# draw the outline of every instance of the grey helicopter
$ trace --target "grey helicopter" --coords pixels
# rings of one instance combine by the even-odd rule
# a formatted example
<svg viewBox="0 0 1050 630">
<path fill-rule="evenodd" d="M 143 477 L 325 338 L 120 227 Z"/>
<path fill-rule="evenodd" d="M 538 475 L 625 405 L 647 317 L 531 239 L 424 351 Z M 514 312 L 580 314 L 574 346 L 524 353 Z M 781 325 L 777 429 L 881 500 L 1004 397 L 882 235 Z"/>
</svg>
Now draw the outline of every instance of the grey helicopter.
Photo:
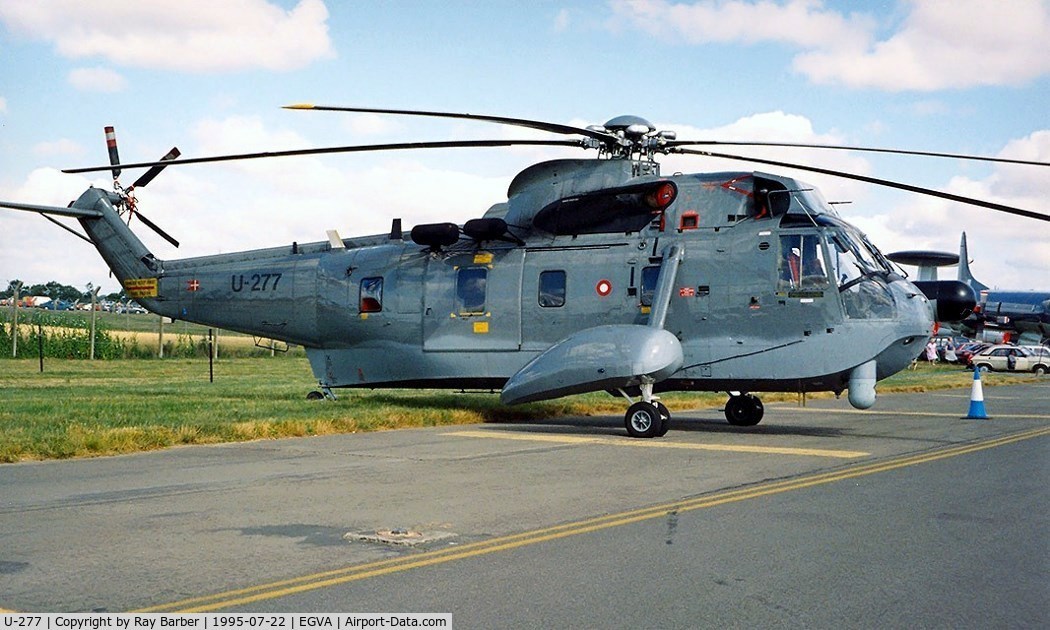
<svg viewBox="0 0 1050 630">
<path fill-rule="evenodd" d="M 717 145 L 786 146 L 883 152 L 1049 166 L 1042 162 L 930 152 L 786 143 L 683 140 L 637 116 L 620 116 L 587 128 L 509 117 L 391 109 L 293 105 L 288 109 L 456 118 L 529 128 L 569 137 L 549 140 L 476 140 L 364 145 L 185 158 L 175 148 L 159 162 L 120 163 L 111 127 L 107 129 L 109 165 L 65 170 L 68 174 L 112 170 L 114 190 L 90 188 L 66 208 L 0 201 L 0 207 L 75 218 L 131 298 L 155 314 L 304 346 L 319 387 L 308 399 L 334 398 L 338 388 L 434 388 L 499 390 L 501 402 L 510 405 L 602 390 L 626 399 L 625 427 L 630 437 L 655 438 L 668 432 L 670 416 L 658 393 L 677 390 L 729 392 L 724 414 L 731 425 L 752 427 L 764 417 L 764 406 L 755 392 L 846 392 L 851 406 L 865 410 L 875 403 L 877 382 L 909 366 L 940 322 L 961 321 L 976 305 L 972 289 L 959 281 L 937 281 L 917 287 L 810 185 L 790 177 L 757 171 L 661 175 L 657 156 L 672 154 L 734 159 L 849 178 L 1044 221 L 1049 215 L 863 175 L 689 147 Z M 462 225 L 450 222 L 417 225 L 406 231 L 395 217 L 389 233 L 345 238 L 330 230 L 327 240 L 217 255 L 171 260 L 157 258 L 128 227 L 134 216 L 177 248 L 178 242 L 139 211 L 134 193 L 168 166 L 328 153 L 511 146 L 568 146 L 597 151 L 597 157 L 545 161 L 525 168 L 512 179 L 505 199 Z M 127 189 L 118 182 L 122 169 L 149 168 Z"/>
</svg>

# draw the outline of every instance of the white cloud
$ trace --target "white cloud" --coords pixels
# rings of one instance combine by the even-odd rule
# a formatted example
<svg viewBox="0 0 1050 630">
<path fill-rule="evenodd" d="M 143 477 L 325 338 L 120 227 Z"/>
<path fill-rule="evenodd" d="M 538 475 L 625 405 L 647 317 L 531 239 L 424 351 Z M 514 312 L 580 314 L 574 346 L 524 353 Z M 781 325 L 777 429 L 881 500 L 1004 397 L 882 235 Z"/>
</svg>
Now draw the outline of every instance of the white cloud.
<svg viewBox="0 0 1050 630">
<path fill-rule="evenodd" d="M 403 128 L 393 121 L 393 116 L 387 116 L 371 113 L 362 113 L 347 116 L 340 124 L 341 127 L 357 135 L 372 136 L 391 136 L 395 132 Z"/>
<path fill-rule="evenodd" d="M 73 59 L 101 57 L 116 65 L 196 72 L 218 72 L 259 68 L 284 71 L 300 68 L 316 60 L 334 56 L 327 25 L 328 11 L 321 0 L 301 0 L 290 12 L 263 0 L 183 0 L 176 5 L 151 2 L 127 2 L 123 0 L 98 0 L 88 3 L 77 0 L 52 0 L 47 2 L 9 2 L 0 4 L 0 18 L 12 31 L 53 42 L 59 54 Z"/>
<path fill-rule="evenodd" d="M 567 31 L 569 29 L 571 22 L 571 15 L 569 9 L 561 8 L 555 16 L 553 27 L 554 31 L 559 33 Z"/>
<path fill-rule="evenodd" d="M 736 42 L 753 44 L 769 41 L 786 43 L 809 48 L 819 41 L 821 46 L 838 47 L 854 47 L 869 40 L 874 21 L 866 17 L 844 16 L 823 7 L 821 2 L 813 0 L 794 0 L 784 3 L 770 1 L 750 2 L 742 0 L 720 1 L 707 0 L 690 3 L 675 3 L 668 0 L 615 0 L 612 5 L 615 23 L 625 21 L 654 35 L 666 37 L 669 30 L 676 36 L 691 44 Z"/>
<path fill-rule="evenodd" d="M 71 140 L 64 138 L 58 140 L 47 142 L 42 142 L 34 145 L 32 150 L 34 154 L 47 157 L 58 156 L 62 156 L 79 155 L 84 153 L 84 148 L 79 144 Z"/>
<path fill-rule="evenodd" d="M 482 215 L 491 203 L 503 200 L 509 176 L 487 178 L 459 170 L 426 166 L 417 154 L 370 154 L 358 156 L 309 156 L 254 160 L 169 169 L 138 194 L 141 209 L 184 244 L 177 252 L 144 229 L 136 230 L 160 258 L 192 256 L 323 240 L 327 229 L 337 229 L 344 238 L 388 232 L 392 218 L 402 217 L 406 229 L 418 223 L 453 221 L 459 223 Z M 308 148 L 314 145 L 293 131 L 270 127 L 258 116 L 236 116 L 199 122 L 192 128 L 192 156 Z"/>
<path fill-rule="evenodd" d="M 0 213 L 0 232 L 4 246 L 0 248 L 0 281 L 5 287 L 9 280 L 18 278 L 31 283 L 41 283 L 53 280 L 81 287 L 88 281 L 103 285 L 105 292 L 119 290 L 118 283 L 110 278 L 108 269 L 92 246 L 76 238 L 33 213 L 2 209 Z M 100 187 L 109 185 L 101 180 L 92 182 L 81 176 L 70 176 L 50 167 L 32 170 L 20 186 L 12 190 L 0 190 L 0 198 L 40 205 L 65 206 L 78 197 L 90 183 Z M 56 219 L 73 229 L 81 229 L 74 219 Z"/>
<path fill-rule="evenodd" d="M 71 85 L 79 90 L 109 93 L 124 91 L 127 83 L 123 76 L 113 70 L 101 67 L 78 68 L 71 71 L 68 76 L 68 80 Z"/>
<path fill-rule="evenodd" d="M 717 128 L 699 129 L 679 124 L 657 124 L 658 128 L 676 130 L 679 140 L 757 141 L 840 145 L 846 140 L 836 132 L 819 132 L 814 129 L 811 121 L 804 116 L 777 111 L 743 117 L 732 123 Z M 663 173 L 709 171 L 762 171 L 786 175 L 817 187 L 827 199 L 835 201 L 861 201 L 870 194 L 870 186 L 852 180 L 818 174 L 809 171 L 737 160 L 692 156 L 669 156 L 662 160 Z M 739 155 L 788 163 L 828 168 L 864 175 L 869 173 L 870 166 L 867 160 L 855 153 L 814 149 L 713 145 L 690 147 L 730 155 Z"/>
<path fill-rule="evenodd" d="M 1045 45 L 1050 37 L 1050 14 L 1047 3 L 1037 0 L 1018 0 L 1007 3 L 996 3 L 983 0 L 933 0 L 909 3 L 912 10 L 898 33 L 865 49 L 820 50 L 800 55 L 793 62 L 793 67 L 816 83 L 844 84 L 853 87 L 872 87 L 894 91 L 903 90 L 926 91 L 987 85 L 1019 85 L 1050 72 L 1050 56 Z"/>
<path fill-rule="evenodd" d="M 987 85 L 1019 85 L 1050 72 L 1050 58 L 1045 49 L 1050 36 L 1050 6 L 1042 0 L 1017 0 L 1005 4 L 980 0 L 942 0 L 904 1 L 903 6 L 908 12 L 898 31 L 879 41 L 876 36 L 877 20 L 872 16 L 853 13 L 846 15 L 825 7 L 819 0 L 757 1 L 732 0 L 727 2 L 704 0 L 691 3 L 675 3 L 668 0 L 618 0 L 613 3 L 613 27 L 626 24 L 660 37 L 667 37 L 668 31 L 690 44 L 775 42 L 801 49 L 792 62 L 793 69 L 818 84 L 841 84 L 856 88 L 927 91 Z"/>
</svg>

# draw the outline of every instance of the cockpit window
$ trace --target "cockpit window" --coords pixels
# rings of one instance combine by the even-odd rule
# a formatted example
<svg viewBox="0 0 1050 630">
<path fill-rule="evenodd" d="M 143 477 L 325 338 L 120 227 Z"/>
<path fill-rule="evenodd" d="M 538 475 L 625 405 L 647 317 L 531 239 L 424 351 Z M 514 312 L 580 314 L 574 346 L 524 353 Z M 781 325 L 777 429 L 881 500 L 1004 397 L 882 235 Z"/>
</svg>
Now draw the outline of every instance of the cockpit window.
<svg viewBox="0 0 1050 630">
<path fill-rule="evenodd" d="M 829 232 L 829 251 L 832 277 L 839 289 L 846 316 L 853 319 L 874 319 L 891 318 L 895 316 L 895 304 L 886 283 L 886 273 L 889 269 L 881 254 L 862 237 L 844 230 Z"/>
<path fill-rule="evenodd" d="M 845 231 L 830 232 L 831 252 L 831 265 L 834 279 L 837 284 L 841 286 L 867 273 L 885 271 L 884 267 L 878 263 L 871 251 L 864 245 Z"/>
<path fill-rule="evenodd" d="M 781 254 L 778 271 L 779 275 L 778 290 L 817 288 L 823 288 L 829 284 L 824 263 L 820 236 L 816 234 L 781 235 Z"/>
</svg>

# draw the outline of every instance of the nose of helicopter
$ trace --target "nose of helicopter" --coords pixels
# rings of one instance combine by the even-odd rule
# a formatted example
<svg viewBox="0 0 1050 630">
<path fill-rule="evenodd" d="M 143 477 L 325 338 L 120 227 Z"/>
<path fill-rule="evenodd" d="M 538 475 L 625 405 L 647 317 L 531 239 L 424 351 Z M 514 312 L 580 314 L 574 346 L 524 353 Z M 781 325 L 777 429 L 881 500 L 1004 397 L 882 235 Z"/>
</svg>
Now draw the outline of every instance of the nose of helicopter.
<svg viewBox="0 0 1050 630">
<path fill-rule="evenodd" d="M 922 291 L 909 281 L 901 280 L 890 283 L 889 287 L 897 308 L 894 329 L 888 337 L 885 349 L 874 358 L 856 367 L 851 371 L 848 384 L 848 398 L 852 406 L 859 409 L 869 409 L 875 402 L 875 383 L 908 367 L 922 350 L 926 342 L 934 332 L 936 318 L 934 306 Z"/>
</svg>

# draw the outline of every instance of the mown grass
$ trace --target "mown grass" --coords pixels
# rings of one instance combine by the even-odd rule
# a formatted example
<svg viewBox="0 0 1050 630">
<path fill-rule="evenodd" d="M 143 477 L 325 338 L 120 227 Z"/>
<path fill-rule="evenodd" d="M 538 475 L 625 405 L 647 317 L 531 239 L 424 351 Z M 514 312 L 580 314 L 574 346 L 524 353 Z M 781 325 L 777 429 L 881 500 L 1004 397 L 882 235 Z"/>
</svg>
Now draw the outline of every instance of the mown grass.
<svg viewBox="0 0 1050 630">
<path fill-rule="evenodd" d="M 36 360 L 0 360 L 0 462 L 10 462 L 119 454 L 174 446 L 389 429 L 623 413 L 625 400 L 598 393 L 515 407 L 501 407 L 496 394 L 468 394 L 428 390 L 341 390 L 337 401 L 307 402 L 304 395 L 316 385 L 305 357 L 220 359 L 215 365 L 216 382 L 208 382 L 208 361 L 195 359 L 86 361 L 50 359 L 40 374 Z M 880 383 L 879 393 L 969 387 L 973 374 L 957 367 L 919 365 Z M 722 393 L 672 393 L 661 398 L 673 410 L 720 407 L 726 399 Z M 1033 381 L 1035 376 L 991 374 L 984 377 L 987 385 Z M 763 401 L 796 400 L 795 394 L 762 394 Z"/>
</svg>

